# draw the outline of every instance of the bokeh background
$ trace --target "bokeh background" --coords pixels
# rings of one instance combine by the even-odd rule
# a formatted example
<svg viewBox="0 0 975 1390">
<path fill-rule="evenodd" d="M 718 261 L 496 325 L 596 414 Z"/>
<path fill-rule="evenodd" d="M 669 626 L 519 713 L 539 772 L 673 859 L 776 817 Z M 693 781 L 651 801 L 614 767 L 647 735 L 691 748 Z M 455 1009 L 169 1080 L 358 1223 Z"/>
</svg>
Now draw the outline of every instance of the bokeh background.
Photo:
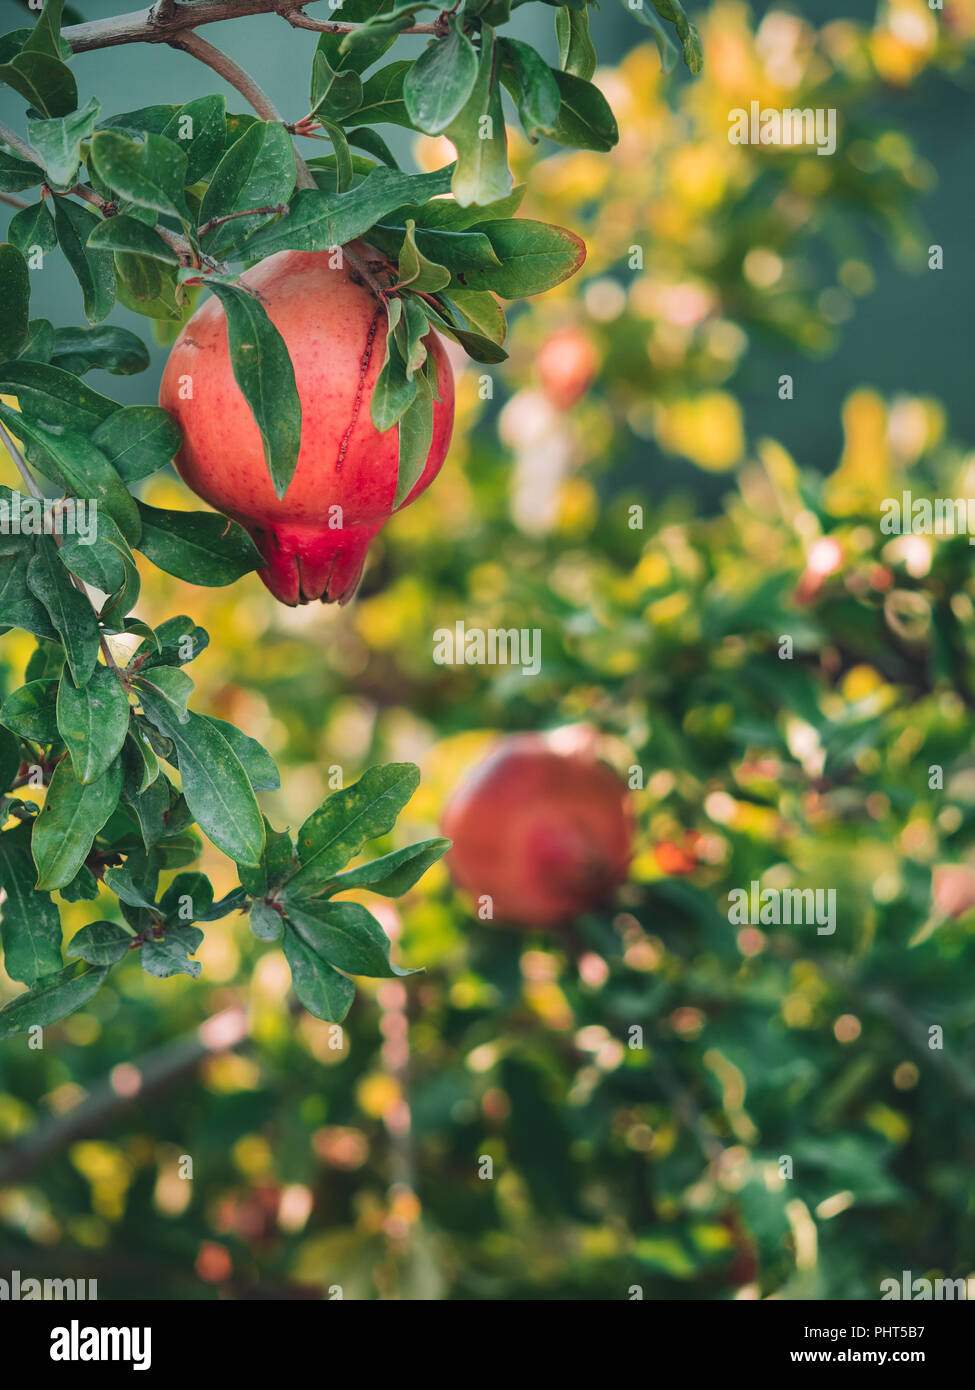
<svg viewBox="0 0 975 1390">
<path fill-rule="evenodd" d="M 353 606 L 283 610 L 252 577 L 228 590 L 193 589 L 144 566 L 141 615 L 151 622 L 187 610 L 212 636 L 194 670 L 197 708 L 234 720 L 276 755 L 283 788 L 261 799 L 274 824 L 296 826 L 327 792 L 333 766 L 351 780 L 374 761 L 414 759 L 423 777 L 389 847 L 434 833 L 447 796 L 499 732 L 594 723 L 611 763 L 642 767 L 637 855 L 617 902 L 564 934 L 518 933 L 476 920 L 439 865 L 399 904 L 371 901 L 418 978 L 363 983 L 342 1035 L 290 1006 L 288 967 L 235 916 L 207 926 L 201 979 L 154 980 L 128 963 L 36 1052 L 16 1038 L 0 1047 L 0 1272 L 97 1278 L 100 1297 L 377 1299 L 879 1298 L 881 1279 L 975 1275 L 974 892 L 938 909 L 931 871 L 970 862 L 975 820 L 975 590 L 968 539 L 882 534 L 881 502 L 890 495 L 975 496 L 975 400 L 970 386 L 974 0 L 756 8 L 722 0 L 696 13 L 706 52 L 703 76 L 661 75 L 656 50 L 623 7 L 592 11 L 602 85 L 620 121 L 622 142 L 610 156 L 516 144 L 514 166 L 530 188 L 523 210 L 583 234 L 590 257 L 574 281 L 514 311 L 509 363 L 460 371 L 455 443 L 436 487 L 387 527 Z M 136 48 L 79 56 L 76 70 L 120 110 L 220 89 L 219 79 L 170 49 Z M 314 41 L 276 20 L 217 25 L 209 36 L 254 72 L 291 119 Z M 760 105 L 837 107 L 840 140 L 834 157 L 728 144 L 728 110 Z M 434 664 L 432 633 L 461 619 L 469 626 L 542 629 L 542 674 Z M 836 890 L 838 930 L 730 925 L 727 894 L 751 883 Z M 80 324 L 78 289 L 54 255 L 34 278 L 33 313 Z M 149 373 L 105 384 L 122 401 L 154 401 L 166 345 L 158 342 Z M 20 684 L 32 640 L 10 634 L 0 653 L 6 688 Z M 144 485 L 156 506 L 194 505 L 174 473 Z M 447 162 L 448 147 L 390 138 L 422 168 Z M 219 892 L 234 886 L 233 867 L 207 846 L 204 861 Z M 539 39 L 553 28 L 551 10 L 525 6 L 523 35 Z M 66 905 L 66 936 L 102 909 Z M 107 0 L 85 0 L 86 19 L 114 12 Z M 119 310 L 115 319 L 146 337 L 146 322 Z M 930 246 L 943 247 L 944 270 L 929 270 Z M 4 92 L 0 118 L 18 119 Z"/>
</svg>

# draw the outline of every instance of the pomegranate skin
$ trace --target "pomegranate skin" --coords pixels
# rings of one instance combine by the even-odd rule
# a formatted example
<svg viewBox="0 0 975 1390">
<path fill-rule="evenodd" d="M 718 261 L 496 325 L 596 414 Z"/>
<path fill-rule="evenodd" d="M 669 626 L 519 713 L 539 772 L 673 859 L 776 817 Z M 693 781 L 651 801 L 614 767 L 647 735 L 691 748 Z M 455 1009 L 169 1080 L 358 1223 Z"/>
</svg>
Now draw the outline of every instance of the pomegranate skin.
<svg viewBox="0 0 975 1390">
<path fill-rule="evenodd" d="M 370 417 L 371 397 L 383 364 L 387 326 L 386 310 L 348 265 L 331 269 L 329 253 L 283 251 L 270 257 L 240 277 L 256 293 L 289 349 L 302 408 L 301 442 L 296 471 L 283 499 L 277 498 L 267 471 L 260 433 L 231 369 L 224 308 L 214 296 L 197 309 L 174 343 L 162 378 L 159 403 L 174 416 L 184 435 L 175 465 L 188 486 L 210 505 L 245 525 L 267 564 L 258 573 L 275 597 L 291 607 L 314 600 L 348 602 L 359 584 L 369 544 L 393 512 L 398 463 L 398 428 L 377 432 Z M 432 442 L 423 472 L 401 506 L 409 505 L 434 480 L 445 458 L 453 426 L 453 375 L 440 339 L 432 331 L 424 341 L 437 373 Z M 192 398 L 181 400 L 181 386 L 192 383 Z M 371 249 L 356 243 L 357 252 L 373 258 Z"/>
<path fill-rule="evenodd" d="M 492 898 L 494 919 L 519 928 L 555 928 L 570 921 L 581 912 L 604 904 L 626 877 L 632 853 L 634 818 L 630 795 L 618 775 L 590 751 L 557 752 L 543 735 L 525 734 L 502 739 L 450 799 L 442 820 L 442 833 L 454 841 L 445 861 L 455 884 L 477 900 L 486 894 Z"/>
</svg>

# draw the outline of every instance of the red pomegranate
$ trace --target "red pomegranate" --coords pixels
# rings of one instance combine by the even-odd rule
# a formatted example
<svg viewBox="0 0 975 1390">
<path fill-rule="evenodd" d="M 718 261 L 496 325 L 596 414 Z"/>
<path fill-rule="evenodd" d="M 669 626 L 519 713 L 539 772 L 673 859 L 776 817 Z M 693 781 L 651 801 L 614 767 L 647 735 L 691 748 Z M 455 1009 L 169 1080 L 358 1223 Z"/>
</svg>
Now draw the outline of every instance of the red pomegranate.
<svg viewBox="0 0 975 1390">
<path fill-rule="evenodd" d="M 604 904 L 626 877 L 632 851 L 633 813 L 629 793 L 618 775 L 596 756 L 591 746 L 561 752 L 546 736 L 527 734 L 503 738 L 453 795 L 443 815 L 443 833 L 454 841 L 446 861 L 454 882 L 478 901 L 488 894 L 495 920 L 523 928 L 551 928 L 567 922 L 583 911 Z"/>
<path fill-rule="evenodd" d="M 184 435 L 175 465 L 188 485 L 209 504 L 245 525 L 266 562 L 259 575 L 277 599 L 291 606 L 316 600 L 348 602 L 359 583 L 369 543 L 392 514 L 398 472 L 398 428 L 379 433 L 371 422 L 370 402 L 383 363 L 387 321 L 386 309 L 345 258 L 342 266 L 330 266 L 330 253 L 282 252 L 269 257 L 240 278 L 256 292 L 289 349 L 302 408 L 301 446 L 295 474 L 282 500 L 276 497 L 267 469 L 260 433 L 231 369 L 224 306 L 212 297 L 193 314 L 173 346 L 161 381 L 160 404 L 174 416 Z M 436 368 L 438 402 L 434 401 L 433 436 L 424 471 L 401 506 L 406 506 L 424 491 L 438 473 L 448 448 L 453 420 L 453 376 L 440 340 L 432 331 L 424 342 Z M 371 260 L 377 253 L 354 243 L 357 254 Z"/>
<path fill-rule="evenodd" d="M 570 409 L 585 393 L 595 377 L 599 364 L 596 351 L 591 340 L 579 327 L 569 326 L 555 331 L 549 335 L 540 348 L 536 361 L 537 368 L 543 391 L 553 405 L 562 410 Z"/>
</svg>

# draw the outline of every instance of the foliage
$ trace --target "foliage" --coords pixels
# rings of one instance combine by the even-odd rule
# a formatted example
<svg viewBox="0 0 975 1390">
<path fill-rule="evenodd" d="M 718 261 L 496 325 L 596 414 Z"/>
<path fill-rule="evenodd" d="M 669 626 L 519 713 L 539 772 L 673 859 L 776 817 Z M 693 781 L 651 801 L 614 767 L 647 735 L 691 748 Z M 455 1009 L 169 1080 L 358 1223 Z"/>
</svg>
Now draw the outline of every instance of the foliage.
<svg viewBox="0 0 975 1390">
<path fill-rule="evenodd" d="M 201 982 L 154 980 L 128 956 L 38 1052 L 5 1043 L 0 1120 L 12 1163 L 46 1111 L 67 1111 L 126 1057 L 145 1080 L 145 1093 L 120 1100 L 100 1129 L 17 1175 L 0 1204 L 8 1264 L 98 1276 L 101 1294 L 237 1297 L 456 1298 L 678 1298 L 877 1298 L 882 1277 L 970 1274 L 972 916 L 932 917 L 931 866 L 968 860 L 975 817 L 971 729 L 975 591 L 965 537 L 885 536 L 878 523 L 887 496 L 972 496 L 972 462 L 934 400 L 852 388 L 841 408 L 846 443 L 839 460 L 793 459 L 774 441 L 748 438 L 730 383 L 752 337 L 772 327 L 822 351 L 822 290 L 864 283 L 820 251 L 836 230 L 910 229 L 923 168 L 893 132 L 863 131 L 882 168 L 868 179 L 842 142 L 834 161 L 808 160 L 821 179 L 842 174 L 851 205 L 827 198 L 795 155 L 727 145 L 728 75 L 768 54 L 733 7 L 719 6 L 701 23 L 711 78 L 681 87 L 657 81 L 657 53 L 643 46 L 599 79 L 625 131 L 615 151 L 536 156 L 511 141 L 531 218 L 586 228 L 588 266 L 517 321 L 510 361 L 461 373 L 455 447 L 436 487 L 384 534 L 358 603 L 340 613 L 279 612 L 252 577 L 194 591 L 195 610 L 221 650 L 193 666 L 204 707 L 261 737 L 281 767 L 283 789 L 261 793 L 271 821 L 307 818 L 293 846 L 268 831 L 263 865 L 237 878 L 209 843 L 201 863 L 220 894 L 249 893 L 252 936 L 226 918 L 206 924 Z M 437 823 L 445 798 L 498 731 L 549 727 L 593 721 L 619 770 L 642 769 L 640 851 L 619 902 L 559 935 L 518 935 L 474 919 L 438 864 L 411 885 L 399 872 L 438 852 Z M 342 1028 L 288 1008 L 291 972 L 309 942 L 333 942 L 366 904 L 421 977 L 365 980 Z M 968 12 L 960 7 L 942 46 L 909 44 L 889 18 L 821 33 L 779 15 L 813 73 L 832 52 L 850 120 L 880 81 L 908 83 L 932 62 L 955 63 Z M 401 775 L 378 770 L 326 800 L 334 768 L 418 764 L 423 780 L 399 817 L 377 812 L 380 858 L 345 872 L 319 850 L 353 798 Z M 719 513 L 702 517 L 690 499 L 621 483 L 612 466 L 621 441 L 636 436 L 728 474 Z M 470 626 L 541 629 L 543 672 L 433 663 L 430 634 L 461 619 Z M 837 929 L 731 925 L 727 895 L 752 883 L 836 889 Z M 57 736 L 57 685 L 22 629 L 5 640 L 7 688 L 30 741 Z M 536 375 L 537 350 L 562 326 L 580 327 L 597 345 L 597 377 L 573 411 L 553 409 Z M 210 1046 L 196 1076 L 163 1092 L 152 1077 L 234 1006 L 247 1009 L 239 1035 Z M 139 522 L 164 555 L 183 493 L 170 476 L 140 472 Z M 121 938 L 102 888 L 93 925 L 88 900 L 61 905 L 97 972 Z M 143 611 L 159 633 L 173 580 L 137 559 Z M 574 11 L 557 11 L 561 51 L 588 69 Z M 768 246 L 783 267 L 772 285 L 749 278 L 746 256 Z M 500 414 L 482 398 L 485 375 L 508 395 Z M 400 906 L 372 899 L 386 885 L 407 892 Z M 437 261 L 416 220 L 416 252 Z M 632 244 L 644 248 L 643 270 L 626 265 Z M 22 403 L 33 380 L 2 386 Z"/>
</svg>

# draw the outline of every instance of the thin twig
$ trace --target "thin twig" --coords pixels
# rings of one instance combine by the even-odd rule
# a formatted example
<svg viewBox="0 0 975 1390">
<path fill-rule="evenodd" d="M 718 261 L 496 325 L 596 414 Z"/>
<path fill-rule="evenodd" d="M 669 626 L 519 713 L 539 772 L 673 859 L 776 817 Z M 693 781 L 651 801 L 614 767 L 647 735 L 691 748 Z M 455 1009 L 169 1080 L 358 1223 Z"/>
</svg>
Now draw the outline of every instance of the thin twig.
<svg viewBox="0 0 975 1390">
<path fill-rule="evenodd" d="M 287 204 L 278 204 L 246 209 L 221 216 L 213 217 L 197 229 L 198 235 L 201 239 L 209 232 L 216 227 L 232 220 L 246 216 L 280 214 L 285 214 L 289 210 Z"/>
<path fill-rule="evenodd" d="M 196 0 L 196 3 L 171 6 L 162 3 L 146 9 L 63 28 L 61 35 L 76 53 L 136 42 L 170 42 L 173 36 L 208 23 L 263 14 L 277 14 L 297 28 L 313 28 L 339 34 L 357 31 L 362 25 L 311 21 L 302 12 L 305 4 L 321 3 L 321 0 Z M 443 19 L 439 17 L 433 23 L 413 25 L 399 32 L 406 34 L 441 35 L 446 32 Z"/>
<path fill-rule="evenodd" d="M 38 150 L 27 142 L 4 123 L 0 122 L 0 140 L 7 145 L 20 157 L 25 160 L 33 163 L 43 169 L 46 167 L 44 159 Z"/>
<path fill-rule="evenodd" d="M 25 460 L 4 425 L 0 422 L 0 436 L 20 476 L 32 497 L 39 500 L 43 500 L 43 496 Z"/>
</svg>

